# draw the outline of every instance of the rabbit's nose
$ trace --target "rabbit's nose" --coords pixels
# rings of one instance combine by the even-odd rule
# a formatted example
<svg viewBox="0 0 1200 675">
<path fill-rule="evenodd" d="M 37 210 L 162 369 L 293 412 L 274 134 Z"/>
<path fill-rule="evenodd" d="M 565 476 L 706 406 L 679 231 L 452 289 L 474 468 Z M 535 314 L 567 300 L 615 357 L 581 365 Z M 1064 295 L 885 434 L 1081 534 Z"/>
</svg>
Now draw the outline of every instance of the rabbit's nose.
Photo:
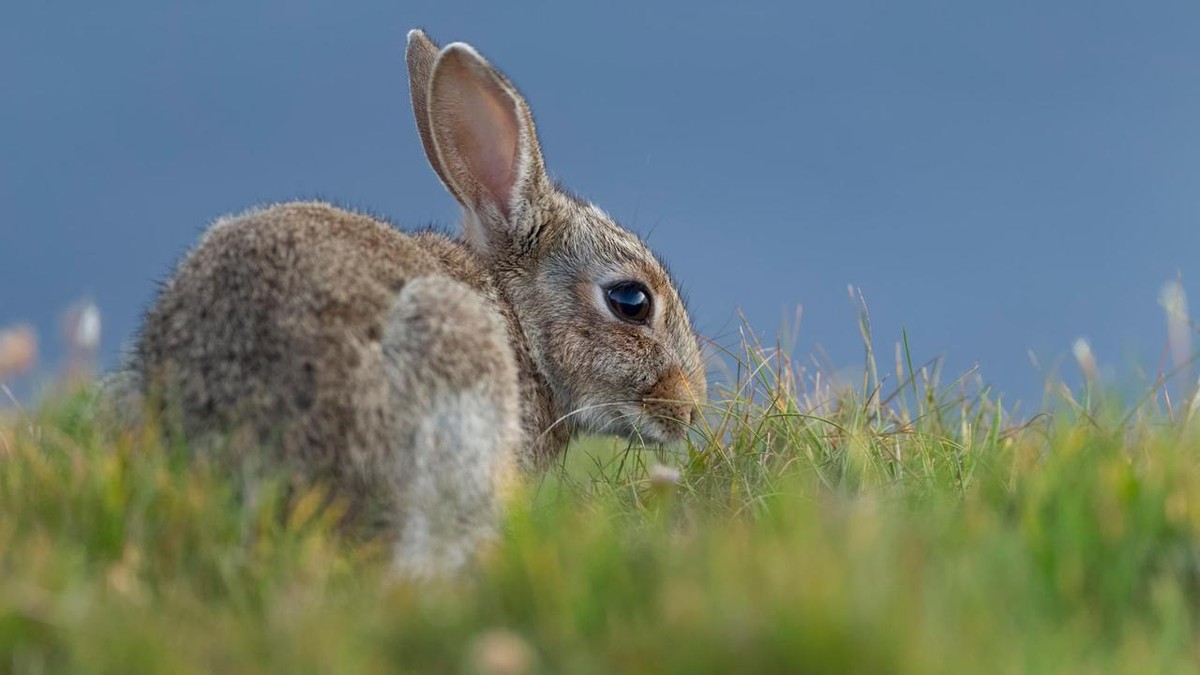
<svg viewBox="0 0 1200 675">
<path fill-rule="evenodd" d="M 657 414 L 676 423 L 682 427 L 689 427 L 698 416 L 697 404 L 689 382 L 681 369 L 673 366 L 661 376 L 645 397 L 646 405 Z"/>
</svg>

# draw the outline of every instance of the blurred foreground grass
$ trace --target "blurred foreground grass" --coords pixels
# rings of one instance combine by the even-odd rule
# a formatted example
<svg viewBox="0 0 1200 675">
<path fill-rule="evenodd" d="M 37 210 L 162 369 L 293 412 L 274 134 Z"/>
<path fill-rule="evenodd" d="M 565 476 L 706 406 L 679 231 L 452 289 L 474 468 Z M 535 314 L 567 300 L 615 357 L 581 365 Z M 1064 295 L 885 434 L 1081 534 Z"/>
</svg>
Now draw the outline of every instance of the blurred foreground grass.
<svg viewBox="0 0 1200 675">
<path fill-rule="evenodd" d="M 1169 403 L 1155 387 L 1137 402 L 1121 404 L 1091 389 L 1074 397 L 1064 392 L 1019 423 L 970 378 L 942 384 L 933 365 L 915 368 L 904 349 L 890 378 L 878 376 L 872 355 L 863 381 L 847 388 L 802 375 L 771 349 L 748 343 L 730 380 L 688 446 L 657 452 L 590 438 L 573 445 L 563 466 L 531 482 L 514 503 L 501 540 L 463 577 L 415 584 L 390 580 L 382 546 L 339 539 L 314 494 L 289 499 L 266 484 L 248 501 L 236 480 L 177 447 L 164 447 L 151 429 L 119 429 L 97 417 L 88 394 L 64 395 L 0 422 L 0 672 L 592 672 L 1193 672 L 1200 658 L 1200 435 L 1195 398 Z"/>
</svg>

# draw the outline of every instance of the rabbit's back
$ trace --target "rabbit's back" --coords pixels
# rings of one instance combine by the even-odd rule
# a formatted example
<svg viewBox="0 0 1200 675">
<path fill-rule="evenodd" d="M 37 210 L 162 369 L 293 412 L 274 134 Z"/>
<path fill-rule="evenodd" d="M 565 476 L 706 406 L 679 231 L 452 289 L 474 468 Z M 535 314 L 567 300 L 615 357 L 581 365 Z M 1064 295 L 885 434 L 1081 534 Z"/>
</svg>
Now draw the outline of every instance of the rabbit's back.
<svg viewBox="0 0 1200 675">
<path fill-rule="evenodd" d="M 318 203 L 283 204 L 217 222 L 183 261 L 147 316 L 137 353 L 142 379 L 169 409 L 180 412 L 179 422 L 189 437 L 215 432 L 240 431 L 255 448 L 270 448 L 305 467 L 307 473 L 337 476 L 361 469 L 377 454 L 395 445 L 390 417 L 405 413 L 390 406 L 382 343 L 391 307 L 409 280 L 425 277 L 471 278 L 470 258 L 462 257 L 454 270 L 418 240 L 372 218 Z"/>
</svg>

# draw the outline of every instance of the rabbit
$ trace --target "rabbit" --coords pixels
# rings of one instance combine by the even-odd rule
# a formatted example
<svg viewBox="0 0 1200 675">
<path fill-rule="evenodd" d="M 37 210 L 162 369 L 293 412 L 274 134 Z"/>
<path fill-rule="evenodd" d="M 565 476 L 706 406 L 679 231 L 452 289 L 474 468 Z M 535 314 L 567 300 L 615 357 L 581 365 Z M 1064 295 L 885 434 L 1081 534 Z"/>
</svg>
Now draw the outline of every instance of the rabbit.
<svg viewBox="0 0 1200 675">
<path fill-rule="evenodd" d="M 676 285 L 646 244 L 592 204 L 557 187 L 546 172 L 530 108 L 511 82 L 469 45 L 457 41 L 440 50 L 419 28 L 408 33 L 406 59 L 416 126 L 431 168 L 463 208 L 461 239 L 430 231 L 406 233 L 381 220 L 316 201 L 276 204 L 216 220 L 178 266 L 147 313 L 132 352 L 129 381 L 164 411 L 175 411 L 181 431 L 190 438 L 239 438 L 245 459 L 289 468 L 306 481 L 322 481 L 352 504 L 380 504 L 396 568 L 405 574 L 426 575 L 462 568 L 496 534 L 506 495 L 520 477 L 548 465 L 578 432 L 621 435 L 654 443 L 679 440 L 696 420 L 707 390 L 698 340 Z"/>
</svg>

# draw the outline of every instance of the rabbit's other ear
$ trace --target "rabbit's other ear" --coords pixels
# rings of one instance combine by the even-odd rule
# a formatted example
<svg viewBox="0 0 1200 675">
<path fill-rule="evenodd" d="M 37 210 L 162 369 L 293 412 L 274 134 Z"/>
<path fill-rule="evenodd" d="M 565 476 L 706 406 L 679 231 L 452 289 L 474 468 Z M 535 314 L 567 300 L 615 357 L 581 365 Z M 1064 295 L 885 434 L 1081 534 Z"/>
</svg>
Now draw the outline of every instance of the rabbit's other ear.
<svg viewBox="0 0 1200 675">
<path fill-rule="evenodd" d="M 510 82 L 469 45 L 455 42 L 441 51 L 434 65 L 428 99 L 430 131 L 444 182 L 460 203 L 475 216 L 464 218 L 467 238 L 480 254 L 495 254 L 505 243 L 520 240 L 530 225 L 524 217 L 533 201 L 548 185 L 532 117 L 525 101 Z"/>
<path fill-rule="evenodd" d="M 411 101 L 416 124 L 426 155 L 433 169 L 443 183 L 449 185 L 439 160 L 430 130 L 430 123 L 428 102 L 431 76 L 439 51 L 437 46 L 420 28 L 409 31 L 407 38 L 406 59 L 409 78 Z"/>
</svg>

